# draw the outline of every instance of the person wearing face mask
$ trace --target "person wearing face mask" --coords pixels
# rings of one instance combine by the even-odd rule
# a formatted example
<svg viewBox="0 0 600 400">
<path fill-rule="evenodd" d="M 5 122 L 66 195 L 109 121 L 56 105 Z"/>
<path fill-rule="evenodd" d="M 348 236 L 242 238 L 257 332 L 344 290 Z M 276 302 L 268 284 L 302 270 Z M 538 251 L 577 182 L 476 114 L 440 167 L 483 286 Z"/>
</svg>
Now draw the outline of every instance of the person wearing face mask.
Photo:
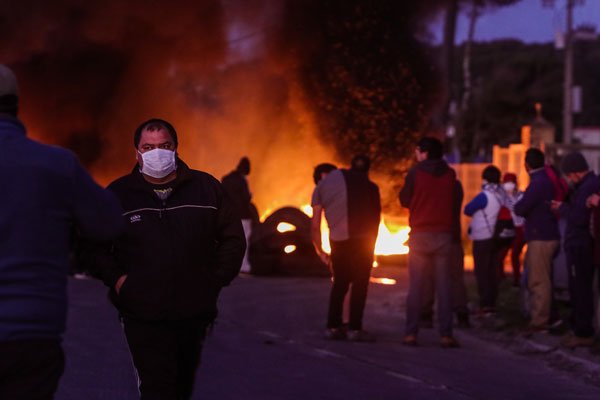
<svg viewBox="0 0 600 400">
<path fill-rule="evenodd" d="M 500 251 L 500 267 L 503 268 L 504 264 L 504 260 L 509 250 L 511 251 L 511 262 L 513 274 L 513 286 L 520 287 L 521 265 L 521 253 L 525 244 L 524 231 L 524 225 L 525 221 L 523 217 L 517 216 L 514 212 L 514 205 L 522 198 L 523 194 L 518 188 L 517 183 L 517 176 L 512 173 L 505 173 L 502 180 L 502 187 L 506 195 L 506 207 L 510 210 L 515 230 L 515 234 L 514 239 L 510 242 L 508 246 L 504 246 Z"/>
<path fill-rule="evenodd" d="M 496 303 L 498 292 L 498 279 L 497 274 L 499 255 L 499 241 L 494 236 L 496 222 L 501 209 L 506 204 L 505 195 L 500 185 L 501 172 L 497 167 L 490 165 L 483 170 L 482 177 L 482 191 L 465 206 L 464 214 L 473 218 L 469 227 L 469 235 L 473 242 L 473 253 L 475 274 L 480 302 L 479 314 L 486 316 L 493 315 L 496 311 Z"/>
<path fill-rule="evenodd" d="M 97 274 L 110 289 L 110 297 L 119 312 L 137 376 L 140 394 L 142 399 L 189 399 L 192 395 L 195 372 L 199 364 L 204 338 L 217 313 L 216 303 L 220 290 L 236 277 L 240 269 L 246 246 L 244 234 L 239 216 L 218 180 L 206 173 L 189 168 L 177 155 L 178 141 L 176 131 L 169 122 L 159 119 L 151 119 L 141 124 L 135 132 L 134 141 L 137 164 L 130 173 L 111 183 L 108 187 L 121 201 L 126 228 L 125 233 L 97 254 Z"/>
<path fill-rule="evenodd" d="M 589 197 L 600 190 L 600 182 L 594 173 L 590 171 L 587 161 L 580 152 L 573 152 L 566 155 L 562 160 L 561 169 L 574 188 L 567 202 L 552 201 L 552 208 L 559 211 L 562 216 L 566 217 L 566 226 L 563 245 L 566 254 L 569 277 L 569 291 L 572 308 L 572 314 L 570 319 L 572 331 L 563 338 L 561 344 L 569 348 L 593 346 L 595 332 L 593 327 L 594 305 L 593 285 L 595 272 L 593 244 L 590 223 L 592 214 L 586 203 Z"/>
</svg>

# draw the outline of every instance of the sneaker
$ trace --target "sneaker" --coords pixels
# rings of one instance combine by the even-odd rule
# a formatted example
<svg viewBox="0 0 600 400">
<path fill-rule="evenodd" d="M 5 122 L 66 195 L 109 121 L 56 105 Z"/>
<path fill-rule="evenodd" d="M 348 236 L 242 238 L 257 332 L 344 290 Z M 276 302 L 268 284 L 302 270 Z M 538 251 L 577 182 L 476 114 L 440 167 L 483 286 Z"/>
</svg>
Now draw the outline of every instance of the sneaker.
<svg viewBox="0 0 600 400">
<path fill-rule="evenodd" d="M 376 339 L 374 335 L 364 330 L 349 330 L 347 336 L 348 340 L 355 342 L 375 342 Z"/>
<path fill-rule="evenodd" d="M 459 348 L 460 346 L 459 342 L 452 336 L 442 336 L 440 340 L 440 344 L 442 348 Z"/>
<path fill-rule="evenodd" d="M 417 337 L 418 336 L 409 334 L 410 335 L 405 335 L 402 341 L 402 344 L 406 346 L 417 346 Z"/>
<path fill-rule="evenodd" d="M 341 328 L 327 328 L 324 334 L 324 338 L 327 340 L 345 340 L 347 337 L 346 330 Z"/>
<path fill-rule="evenodd" d="M 568 333 L 561 341 L 562 346 L 570 349 L 574 349 L 577 347 L 592 347 L 595 341 L 593 336 L 589 337 L 579 337 L 572 333 Z"/>
</svg>

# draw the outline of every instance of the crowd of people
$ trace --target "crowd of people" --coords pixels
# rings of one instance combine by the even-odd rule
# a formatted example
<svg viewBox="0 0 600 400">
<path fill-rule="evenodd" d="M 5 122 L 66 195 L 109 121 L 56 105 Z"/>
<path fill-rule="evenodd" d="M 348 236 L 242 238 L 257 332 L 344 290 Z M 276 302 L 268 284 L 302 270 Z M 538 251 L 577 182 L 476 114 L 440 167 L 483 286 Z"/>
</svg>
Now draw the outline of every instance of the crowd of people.
<svg viewBox="0 0 600 400">
<path fill-rule="evenodd" d="M 246 244 L 255 215 L 246 178 L 250 172 L 250 162 L 245 156 L 222 183 L 207 173 L 189 168 L 178 155 L 178 132 L 169 122 L 158 118 L 145 121 L 133 132 L 132 170 L 105 188 L 98 186 L 70 151 L 30 140 L 18 116 L 18 85 L 12 70 L 0 64 L 0 173 L 6 189 L 0 214 L 0 298 L 0 399 L 51 399 L 65 367 L 61 342 L 67 311 L 67 277 L 73 237 L 81 243 L 92 273 L 105 283 L 127 339 L 142 399 L 190 399 L 205 337 L 216 317 L 218 295 L 247 265 Z M 566 220 L 562 243 L 566 252 L 572 313 L 569 323 L 573 331 L 562 340 L 565 347 L 591 346 L 595 336 L 593 282 L 596 266 L 600 264 L 600 179 L 591 171 L 582 153 L 566 154 L 560 166 L 570 188 L 556 170 L 546 165 L 543 152 L 529 148 L 524 161 L 531 180 L 525 192 L 519 192 L 516 176 L 489 165 L 483 172 L 482 191 L 462 208 L 464 192 L 454 170 L 443 160 L 443 145 L 437 138 L 423 137 L 415 147 L 416 165 L 409 171 L 399 195 L 400 204 L 408 209 L 410 229 L 409 282 L 404 345 L 417 346 L 419 327 L 431 323 L 435 303 L 442 348 L 460 347 L 453 334 L 455 315 L 458 325 L 469 326 L 470 313 L 464 279 L 464 252 L 461 234 L 461 212 L 473 218 L 469 227 L 479 296 L 478 315 L 494 315 L 504 257 L 511 251 L 514 285 L 521 281 L 520 253 L 526 243 L 525 276 L 531 301 L 529 333 L 547 331 L 557 318 L 552 295 L 552 263 L 561 242 L 560 219 Z M 333 276 L 326 321 L 325 339 L 374 342 L 375 336 L 363 328 L 363 317 L 381 213 L 380 188 L 369 179 L 370 161 L 366 155 L 356 155 L 347 169 L 324 163 L 316 166 L 313 176 L 311 239 L 320 258 L 331 267 Z M 322 249 L 321 217 L 325 216 L 330 229 L 331 256 Z M 349 322 L 343 320 L 343 306 L 349 291 Z"/>
<path fill-rule="evenodd" d="M 545 155 L 540 149 L 530 148 L 525 155 L 525 167 L 531 180 L 524 192 L 519 191 L 516 174 L 508 172 L 503 175 L 497 167 L 490 165 L 483 170 L 481 191 L 466 204 L 462 212 L 471 218 L 468 234 L 471 241 L 479 305 L 473 312 L 478 317 L 496 316 L 499 282 L 504 276 L 504 261 L 509 250 L 511 255 L 513 285 L 527 290 L 529 301 L 529 322 L 523 334 L 545 333 L 565 322 L 560 318 L 553 294 L 553 265 L 561 245 L 566 255 L 571 315 L 567 322 L 570 330 L 560 341 L 566 347 L 592 346 L 594 342 L 594 275 L 600 260 L 600 178 L 591 170 L 584 156 L 579 152 L 568 153 L 562 160 L 559 171 L 546 163 Z M 437 293 L 438 317 L 442 347 L 456 347 L 460 345 L 452 335 L 452 311 L 457 312 L 457 322 L 469 326 L 465 318 L 466 302 L 465 287 L 462 275 L 463 266 L 451 249 L 453 240 L 462 255 L 460 240 L 460 217 L 463 193 L 461 184 L 453 171 L 442 158 L 442 142 L 427 136 L 417 143 L 416 156 L 417 164 L 410 170 L 400 194 L 401 204 L 409 209 L 409 224 L 411 228 L 409 263 L 410 285 L 407 303 L 405 345 L 416 345 L 419 322 L 431 315 L 432 286 Z M 527 244 L 523 276 L 521 269 L 521 252 Z"/>
</svg>

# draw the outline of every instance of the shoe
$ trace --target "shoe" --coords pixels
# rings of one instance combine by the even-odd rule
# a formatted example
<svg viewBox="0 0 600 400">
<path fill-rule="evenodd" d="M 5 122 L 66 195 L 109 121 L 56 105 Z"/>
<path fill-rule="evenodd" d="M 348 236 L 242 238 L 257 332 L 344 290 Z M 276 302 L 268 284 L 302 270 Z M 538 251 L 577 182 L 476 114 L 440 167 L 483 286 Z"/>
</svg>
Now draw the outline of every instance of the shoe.
<svg viewBox="0 0 600 400">
<path fill-rule="evenodd" d="M 347 334 L 347 337 L 349 341 L 358 342 L 375 342 L 376 339 L 374 335 L 364 330 L 349 330 Z"/>
<path fill-rule="evenodd" d="M 406 346 L 417 346 L 417 339 L 416 335 L 414 335 L 408 334 L 410 335 L 405 335 L 402 341 L 402 344 Z"/>
<path fill-rule="evenodd" d="M 593 347 L 595 340 L 593 336 L 589 337 L 579 337 L 572 333 L 568 333 L 561 341 L 562 346 L 570 349 L 574 349 L 577 347 Z"/>
<path fill-rule="evenodd" d="M 440 340 L 440 344 L 442 348 L 459 348 L 460 346 L 459 342 L 452 336 L 442 336 Z"/>
<path fill-rule="evenodd" d="M 343 340 L 347 339 L 347 334 L 345 329 L 341 328 L 327 328 L 324 334 L 324 338 L 327 340 Z"/>
<path fill-rule="evenodd" d="M 544 325 L 540 326 L 529 325 L 528 327 L 523 330 L 523 336 L 527 338 L 531 337 L 535 334 L 545 334 L 549 333 L 549 331 L 548 326 Z"/>
</svg>

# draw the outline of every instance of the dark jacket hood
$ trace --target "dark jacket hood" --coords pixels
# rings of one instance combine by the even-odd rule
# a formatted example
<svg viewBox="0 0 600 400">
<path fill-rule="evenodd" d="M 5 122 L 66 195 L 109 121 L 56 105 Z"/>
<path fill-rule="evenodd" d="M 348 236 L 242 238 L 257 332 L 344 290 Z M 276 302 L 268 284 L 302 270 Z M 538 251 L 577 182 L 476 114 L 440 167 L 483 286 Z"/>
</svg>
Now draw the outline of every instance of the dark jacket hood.
<svg viewBox="0 0 600 400">
<path fill-rule="evenodd" d="M 435 176 L 440 176 L 447 172 L 450 168 L 445 160 L 441 159 L 437 160 L 426 160 L 422 161 L 417 164 L 417 169 L 422 170 L 431 174 Z"/>
</svg>

